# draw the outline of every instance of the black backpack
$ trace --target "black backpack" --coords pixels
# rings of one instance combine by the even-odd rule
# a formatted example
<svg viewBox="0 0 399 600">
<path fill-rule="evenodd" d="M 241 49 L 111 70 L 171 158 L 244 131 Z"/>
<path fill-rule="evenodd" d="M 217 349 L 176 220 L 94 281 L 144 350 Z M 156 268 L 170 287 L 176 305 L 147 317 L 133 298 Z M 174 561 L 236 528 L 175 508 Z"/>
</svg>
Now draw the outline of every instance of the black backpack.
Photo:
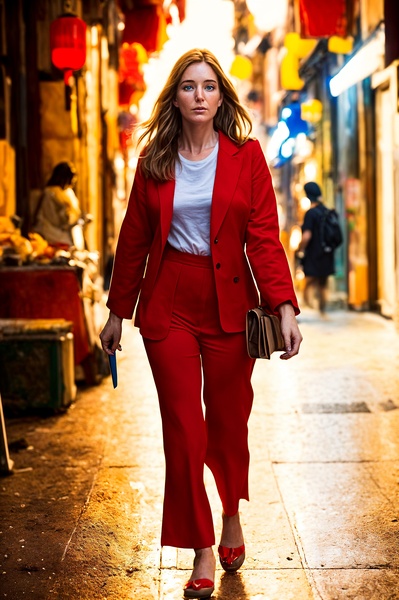
<svg viewBox="0 0 399 600">
<path fill-rule="evenodd" d="M 331 253 L 343 243 L 343 236 L 338 214 L 335 209 L 329 209 L 323 205 L 321 205 L 322 211 L 320 218 L 319 225 L 320 242 L 324 253 Z"/>
</svg>

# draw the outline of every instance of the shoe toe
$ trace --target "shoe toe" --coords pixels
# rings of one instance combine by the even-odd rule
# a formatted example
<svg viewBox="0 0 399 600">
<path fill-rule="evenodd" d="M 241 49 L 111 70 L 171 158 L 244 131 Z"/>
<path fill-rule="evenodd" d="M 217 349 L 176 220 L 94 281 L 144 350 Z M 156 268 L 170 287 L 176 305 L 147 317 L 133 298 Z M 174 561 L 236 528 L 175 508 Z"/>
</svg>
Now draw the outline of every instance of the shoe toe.
<svg viewBox="0 0 399 600">
<path fill-rule="evenodd" d="M 199 579 L 195 580 L 188 581 L 184 587 L 184 598 L 209 598 L 212 594 L 214 590 L 214 582 L 208 579 Z"/>
<path fill-rule="evenodd" d="M 218 549 L 219 558 L 221 566 L 225 571 L 234 572 L 240 568 L 244 562 L 245 558 L 245 545 L 242 545 L 236 548 L 230 548 L 220 545 Z"/>
</svg>

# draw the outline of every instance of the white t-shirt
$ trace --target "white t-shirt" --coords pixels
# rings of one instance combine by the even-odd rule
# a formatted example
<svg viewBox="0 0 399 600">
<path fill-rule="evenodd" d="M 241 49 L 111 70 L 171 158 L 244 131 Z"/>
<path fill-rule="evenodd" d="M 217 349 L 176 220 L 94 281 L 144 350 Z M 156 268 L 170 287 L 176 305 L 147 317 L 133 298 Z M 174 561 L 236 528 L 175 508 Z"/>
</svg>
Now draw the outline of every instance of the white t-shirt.
<svg viewBox="0 0 399 600">
<path fill-rule="evenodd" d="M 176 165 L 176 179 L 172 221 L 168 241 L 174 248 L 182 252 L 200 255 L 210 255 L 210 219 L 212 199 L 219 145 L 218 142 L 209 156 L 202 160 L 196 161 L 190 161 L 179 155 L 181 163 Z"/>
</svg>

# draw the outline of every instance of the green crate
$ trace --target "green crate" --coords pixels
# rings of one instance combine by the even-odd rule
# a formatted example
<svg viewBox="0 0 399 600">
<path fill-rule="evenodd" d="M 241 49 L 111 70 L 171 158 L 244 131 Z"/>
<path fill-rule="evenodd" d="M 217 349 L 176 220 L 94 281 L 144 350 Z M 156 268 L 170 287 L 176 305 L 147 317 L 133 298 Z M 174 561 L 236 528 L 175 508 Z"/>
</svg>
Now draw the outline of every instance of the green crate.
<svg viewBox="0 0 399 600">
<path fill-rule="evenodd" d="M 43 320 L 5 319 L 0 321 L 0 389 L 5 415 L 16 416 L 29 412 L 48 411 L 55 412 L 69 406 L 76 396 L 76 386 L 74 380 L 74 365 L 72 323 L 64 320 Z"/>
</svg>

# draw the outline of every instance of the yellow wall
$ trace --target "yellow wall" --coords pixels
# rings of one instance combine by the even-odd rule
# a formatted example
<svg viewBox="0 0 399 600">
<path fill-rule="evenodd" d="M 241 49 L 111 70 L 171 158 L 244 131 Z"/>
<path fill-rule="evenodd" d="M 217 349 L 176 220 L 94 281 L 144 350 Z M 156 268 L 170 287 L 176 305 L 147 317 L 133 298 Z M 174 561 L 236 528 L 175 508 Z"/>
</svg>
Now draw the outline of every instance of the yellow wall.
<svg viewBox="0 0 399 600">
<path fill-rule="evenodd" d="M 15 167 L 15 152 L 14 150 L 7 140 L 0 140 L 0 216 L 10 216 L 16 213 Z"/>
<path fill-rule="evenodd" d="M 65 109 L 65 86 L 63 81 L 57 82 L 42 82 L 40 85 L 40 98 L 41 106 L 40 110 L 42 141 L 42 175 L 45 182 L 51 174 L 53 167 L 58 163 L 65 160 L 74 162 L 74 136 L 71 123 L 71 113 Z"/>
</svg>

